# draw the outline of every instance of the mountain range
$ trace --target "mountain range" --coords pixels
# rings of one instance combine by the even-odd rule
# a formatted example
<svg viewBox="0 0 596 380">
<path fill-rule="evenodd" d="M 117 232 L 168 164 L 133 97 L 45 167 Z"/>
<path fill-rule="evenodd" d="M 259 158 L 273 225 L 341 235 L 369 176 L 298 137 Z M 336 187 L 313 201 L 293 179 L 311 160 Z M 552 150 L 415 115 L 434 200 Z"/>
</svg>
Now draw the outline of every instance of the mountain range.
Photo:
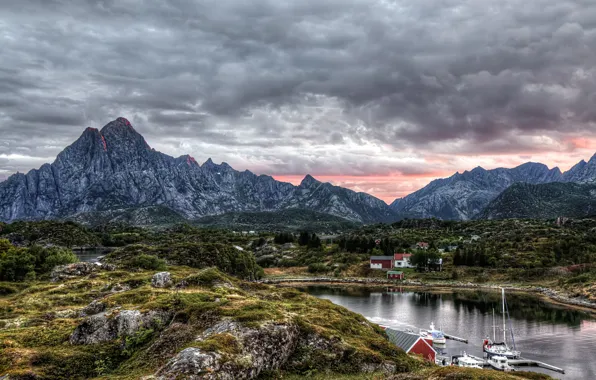
<svg viewBox="0 0 596 380">
<path fill-rule="evenodd" d="M 567 183 L 596 183 L 596 154 L 588 162 L 582 161 L 563 174 L 559 168 L 549 169 L 545 164 L 529 162 L 511 169 L 499 168 L 488 170 L 478 167 L 470 171 L 455 174 L 448 178 L 434 180 L 427 186 L 403 198 L 397 199 L 389 206 L 401 218 L 424 218 L 433 217 L 450 220 L 468 220 L 480 215 L 487 206 L 504 191 L 515 183 L 526 183 L 536 185 L 558 182 Z M 531 213 L 526 217 L 532 217 Z"/>
<path fill-rule="evenodd" d="M 244 212 L 281 212 L 285 210 L 308 210 L 329 214 L 360 223 L 389 222 L 405 218 L 424 218 L 433 217 L 452 220 L 466 220 L 481 216 L 498 218 L 509 213 L 499 213 L 498 208 L 510 201 L 490 204 L 513 185 L 522 183 L 539 186 L 556 182 L 563 185 L 596 183 L 596 154 L 588 162 L 582 161 L 563 174 L 558 168 L 550 169 L 544 164 L 530 162 L 511 169 L 501 168 L 486 170 L 480 167 L 442 179 L 435 180 L 425 187 L 388 205 L 374 196 L 321 182 L 307 174 L 298 186 L 278 181 L 268 175 L 257 175 L 247 170 L 240 172 L 225 163 L 217 165 L 210 158 L 201 165 L 189 154 L 175 158 L 153 150 L 127 119 L 121 117 L 105 125 L 101 130 L 88 127 L 76 141 L 61 152 L 52 164 L 46 164 L 25 174 L 17 173 L 0 183 L 0 221 L 74 218 L 83 215 L 85 219 L 96 217 L 101 220 L 117 217 L 130 218 L 130 210 L 139 209 L 132 218 L 148 222 L 159 213 L 150 207 L 158 206 L 172 211 L 165 219 L 176 220 L 182 218 L 195 220 L 207 216 Z M 524 188 L 516 188 L 516 197 L 524 197 Z M 527 209 L 526 217 L 531 217 L 537 212 Z M 547 194 L 551 190 L 537 191 L 533 193 Z M 127 210 L 125 214 L 118 214 L 116 210 Z M 580 191 L 567 185 L 571 192 Z"/>
<path fill-rule="evenodd" d="M 52 164 L 47 164 L 26 174 L 16 173 L 0 184 L 0 221 L 64 218 L 83 213 L 108 211 L 114 209 L 160 205 L 165 206 L 189 219 L 232 212 L 253 211 L 275 211 L 289 209 L 307 209 L 339 216 L 351 220 L 366 223 L 392 220 L 396 217 L 383 201 L 370 195 L 319 182 L 308 174 L 298 186 L 276 180 L 269 176 L 237 171 L 225 163 L 218 165 L 209 159 L 201 165 L 192 157 L 187 155 L 175 158 L 153 150 L 126 118 L 118 118 L 100 129 L 87 128 L 78 140 L 61 152 Z"/>
</svg>

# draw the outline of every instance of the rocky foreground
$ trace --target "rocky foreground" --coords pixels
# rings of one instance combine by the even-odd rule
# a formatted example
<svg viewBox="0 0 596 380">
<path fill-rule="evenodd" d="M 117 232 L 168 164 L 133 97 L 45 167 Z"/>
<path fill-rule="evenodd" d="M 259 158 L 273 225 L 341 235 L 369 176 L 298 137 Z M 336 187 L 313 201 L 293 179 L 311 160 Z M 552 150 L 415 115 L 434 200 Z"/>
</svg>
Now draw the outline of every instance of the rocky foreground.
<svg viewBox="0 0 596 380">
<path fill-rule="evenodd" d="M 319 378 L 376 378 L 407 379 L 450 378 L 454 379 L 549 378 L 544 375 L 527 373 L 505 374 L 493 372 L 434 367 L 418 358 L 408 356 L 389 342 L 382 330 L 359 315 L 326 301 L 289 289 L 241 281 L 210 268 L 201 270 L 184 267 L 170 267 L 167 272 L 121 270 L 116 266 L 79 263 L 54 269 L 51 280 L 27 284 L 0 282 L 0 379 L 77 379 L 90 378 L 135 379 L 233 379 L 314 377 Z"/>
</svg>

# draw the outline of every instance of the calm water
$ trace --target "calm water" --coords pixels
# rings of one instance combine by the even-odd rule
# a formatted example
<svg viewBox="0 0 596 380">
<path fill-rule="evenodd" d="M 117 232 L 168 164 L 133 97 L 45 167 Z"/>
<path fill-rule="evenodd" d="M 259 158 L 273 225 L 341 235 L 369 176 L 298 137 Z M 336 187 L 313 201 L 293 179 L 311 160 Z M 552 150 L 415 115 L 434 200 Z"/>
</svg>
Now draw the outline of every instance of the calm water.
<svg viewBox="0 0 596 380">
<path fill-rule="evenodd" d="M 85 262 L 96 262 L 99 258 L 108 254 L 113 249 L 107 248 L 95 248 L 97 249 L 75 250 L 72 251 L 76 254 L 80 261 Z"/>
<path fill-rule="evenodd" d="M 434 321 L 437 327 L 442 326 L 446 333 L 468 339 L 468 344 L 447 340 L 446 355 L 459 354 L 464 351 L 482 357 L 482 339 L 488 335 L 492 336 L 492 311 L 495 307 L 497 323 L 502 325 L 500 310 L 500 293 L 472 291 L 455 291 L 447 293 L 432 293 L 383 288 L 379 289 L 326 287 L 312 286 L 301 289 L 317 297 L 326 299 L 361 314 L 374 323 L 397 328 L 410 328 L 416 331 L 420 328 L 428 328 L 431 321 Z M 531 367 L 520 368 L 548 374 L 555 378 L 568 379 L 596 379 L 596 321 L 584 312 L 549 305 L 537 298 L 525 295 L 510 293 L 507 297 L 516 344 L 523 357 L 534 359 L 565 369 L 566 375 Z M 497 330 L 497 336 L 502 336 L 502 330 Z"/>
</svg>

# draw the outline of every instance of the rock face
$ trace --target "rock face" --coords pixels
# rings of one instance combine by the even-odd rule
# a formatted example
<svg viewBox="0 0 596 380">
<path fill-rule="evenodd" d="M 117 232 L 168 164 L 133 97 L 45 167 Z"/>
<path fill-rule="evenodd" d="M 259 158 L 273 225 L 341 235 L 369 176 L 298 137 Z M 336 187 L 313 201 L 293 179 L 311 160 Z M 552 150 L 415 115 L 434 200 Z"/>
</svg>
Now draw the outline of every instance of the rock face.
<svg viewBox="0 0 596 380">
<path fill-rule="evenodd" d="M 151 311 L 143 313 L 137 310 L 122 310 L 109 313 L 104 312 L 87 318 L 78 326 L 72 334 L 69 340 L 72 345 L 93 344 L 112 341 L 123 336 L 130 336 L 142 328 L 159 330 L 172 319 L 172 313 L 164 311 Z"/>
<path fill-rule="evenodd" d="M 173 358 L 156 374 L 156 378 L 164 380 L 177 379 L 183 376 L 187 379 L 251 379 L 255 378 L 264 371 L 279 369 L 288 359 L 293 352 L 298 339 L 298 328 L 291 324 L 282 324 L 268 323 L 258 327 L 248 327 L 236 322 L 223 321 L 208 329 L 197 338 L 197 346 L 210 339 L 221 340 L 224 333 L 228 336 L 227 344 L 235 347 L 224 347 L 230 352 L 226 354 L 212 352 L 199 348 L 187 348 Z"/>
<path fill-rule="evenodd" d="M 164 288 L 169 287 L 172 285 L 172 281 L 171 274 L 168 272 L 160 272 L 155 274 L 152 278 L 151 283 L 153 287 L 158 288 Z"/>
<path fill-rule="evenodd" d="M 310 176 L 306 177 L 299 186 L 277 181 L 266 175 L 258 176 L 248 171 L 238 172 L 225 163 L 217 165 L 210 159 L 200 166 L 192 156 L 171 157 L 154 150 L 125 118 L 118 118 L 105 126 L 101 131 L 93 128 L 86 129 L 78 140 L 59 154 L 54 163 L 45 165 L 26 174 L 15 174 L 0 184 L 0 221 L 10 222 L 16 220 L 60 218 L 72 217 L 82 213 L 103 212 L 139 207 L 164 206 L 187 218 L 195 219 L 204 216 L 239 211 L 275 211 L 294 208 L 314 210 L 361 222 L 389 221 L 394 218 L 393 213 L 384 202 L 372 196 L 317 181 Z"/>
</svg>

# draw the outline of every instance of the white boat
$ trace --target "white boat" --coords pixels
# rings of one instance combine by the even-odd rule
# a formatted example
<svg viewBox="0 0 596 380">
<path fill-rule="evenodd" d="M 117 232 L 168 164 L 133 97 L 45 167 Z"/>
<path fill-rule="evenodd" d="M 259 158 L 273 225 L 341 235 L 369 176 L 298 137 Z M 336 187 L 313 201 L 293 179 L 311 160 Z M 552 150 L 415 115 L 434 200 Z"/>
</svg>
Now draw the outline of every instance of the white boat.
<svg viewBox="0 0 596 380">
<path fill-rule="evenodd" d="M 521 356 L 521 352 L 515 349 L 515 344 L 513 341 L 514 347 L 510 348 L 507 344 L 506 334 L 507 336 L 506 320 L 505 297 L 504 289 L 502 287 L 502 302 L 503 324 L 503 342 L 496 342 L 496 326 L 494 322 L 494 309 L 493 312 L 493 340 L 487 337 L 483 343 L 483 350 L 489 358 L 492 356 L 497 356 L 504 357 L 508 359 L 516 359 Z M 513 338 L 513 332 L 511 332 L 512 336 Z"/>
<path fill-rule="evenodd" d="M 463 355 L 458 355 L 452 356 L 452 359 L 451 364 L 455 366 L 463 367 L 468 368 L 473 368 L 482 369 L 484 363 L 470 356 L 464 352 Z"/>
<path fill-rule="evenodd" d="M 421 329 L 420 332 L 420 336 L 427 340 L 432 340 L 433 344 L 444 345 L 446 344 L 446 339 L 443 332 L 440 330 L 435 329 L 435 327 L 434 322 L 431 322 L 429 330 Z"/>
<path fill-rule="evenodd" d="M 510 371 L 515 371 L 515 368 L 509 364 L 508 359 L 507 357 L 503 356 L 499 356 L 495 355 L 490 357 L 489 358 L 487 362 L 492 368 L 501 371 L 509 372 Z"/>
</svg>

